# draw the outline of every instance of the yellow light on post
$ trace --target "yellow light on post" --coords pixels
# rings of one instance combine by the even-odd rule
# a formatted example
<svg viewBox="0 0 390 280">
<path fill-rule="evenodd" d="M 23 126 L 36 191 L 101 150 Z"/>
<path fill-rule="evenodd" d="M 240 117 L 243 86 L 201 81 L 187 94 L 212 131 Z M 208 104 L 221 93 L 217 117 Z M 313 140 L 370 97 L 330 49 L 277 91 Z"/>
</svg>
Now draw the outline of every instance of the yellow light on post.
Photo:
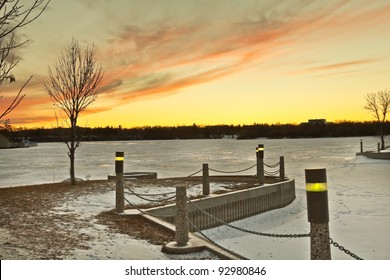
<svg viewBox="0 0 390 280">
<path fill-rule="evenodd" d="M 327 183 L 306 183 L 306 191 L 311 192 L 322 192 L 327 191 Z"/>
<path fill-rule="evenodd" d="M 116 152 L 115 157 L 115 163 L 116 183 L 116 211 L 119 215 L 120 214 L 124 213 L 124 184 L 123 180 L 124 164 L 124 152 Z"/>
<path fill-rule="evenodd" d="M 115 172 L 118 173 L 123 173 L 124 167 L 123 169 L 124 161 L 124 152 L 116 152 L 115 159 Z"/>
<path fill-rule="evenodd" d="M 260 185 L 264 185 L 265 181 L 264 172 L 264 144 L 258 144 L 257 148 L 256 149 L 257 167 L 257 175 L 259 182 Z"/>
<path fill-rule="evenodd" d="M 264 158 L 264 144 L 258 144 L 258 147 L 256 149 L 257 158 Z"/>
<path fill-rule="evenodd" d="M 328 205 L 327 185 L 326 172 L 326 168 L 320 168 L 316 169 L 305 169 L 306 194 L 308 207 L 308 216 L 309 222 L 322 223 L 329 222 Z"/>
<path fill-rule="evenodd" d="M 320 259 L 323 260 L 331 260 L 331 255 L 329 238 L 329 214 L 328 203 L 326 169 L 324 168 L 319 168 L 317 169 L 305 169 L 306 194 L 307 202 L 308 220 L 310 223 L 310 237 L 311 241 L 310 252 L 312 260 Z"/>
</svg>

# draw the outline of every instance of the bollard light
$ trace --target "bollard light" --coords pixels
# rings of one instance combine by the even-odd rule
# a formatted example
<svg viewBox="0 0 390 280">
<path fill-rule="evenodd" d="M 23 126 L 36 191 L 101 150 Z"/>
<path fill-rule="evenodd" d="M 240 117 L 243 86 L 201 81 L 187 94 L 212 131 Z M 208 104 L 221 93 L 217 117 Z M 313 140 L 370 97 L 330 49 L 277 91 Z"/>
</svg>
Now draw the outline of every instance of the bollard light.
<svg viewBox="0 0 390 280">
<path fill-rule="evenodd" d="M 258 144 L 258 147 L 256 148 L 257 166 L 257 177 L 260 185 L 264 185 L 265 180 L 264 173 L 264 144 Z"/>
<path fill-rule="evenodd" d="M 309 222 L 318 223 L 325 223 L 329 222 L 328 199 L 327 189 L 326 168 L 320 168 L 318 169 L 305 169 L 306 187 L 307 200 L 307 204 L 308 218 Z"/>
<path fill-rule="evenodd" d="M 115 161 L 115 173 L 123 173 L 124 167 L 123 169 L 124 159 L 124 152 L 116 152 Z"/>
<path fill-rule="evenodd" d="M 258 158 L 264 158 L 264 144 L 258 144 L 258 147 L 256 149 L 256 153 Z"/>
<path fill-rule="evenodd" d="M 124 152 L 116 152 L 115 159 L 115 163 L 116 183 L 116 211 L 119 215 L 120 214 L 124 213 L 124 179 L 123 175 L 124 169 L 123 165 L 124 161 Z"/>
<path fill-rule="evenodd" d="M 308 220 L 310 223 L 310 234 L 311 244 L 310 251 L 312 260 L 327 260 L 331 259 L 329 228 L 329 214 L 328 203 L 326 169 L 324 168 L 320 168 L 318 169 L 305 169 L 305 174 L 307 201 Z"/>
</svg>

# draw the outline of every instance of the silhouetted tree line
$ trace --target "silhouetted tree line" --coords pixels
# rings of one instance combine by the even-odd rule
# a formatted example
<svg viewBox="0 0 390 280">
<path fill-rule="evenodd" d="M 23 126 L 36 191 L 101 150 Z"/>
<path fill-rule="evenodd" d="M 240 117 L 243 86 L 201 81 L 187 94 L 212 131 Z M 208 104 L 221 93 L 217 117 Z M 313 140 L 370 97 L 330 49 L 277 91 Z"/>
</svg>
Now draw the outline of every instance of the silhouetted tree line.
<svg viewBox="0 0 390 280">
<path fill-rule="evenodd" d="M 109 127 L 87 128 L 79 127 L 81 141 L 107 141 L 130 140 L 158 140 L 181 139 L 217 139 L 226 138 L 251 139 L 263 137 L 268 138 L 308 138 L 331 137 L 373 136 L 378 134 L 378 124 L 375 122 L 341 122 L 337 123 L 317 124 L 276 124 L 230 125 L 199 126 L 195 124 L 191 126 L 174 126 L 176 127 L 149 126 L 133 128 Z M 28 138 L 32 141 L 39 142 L 62 142 L 69 129 L 70 128 L 57 128 L 45 129 L 43 128 L 11 130 L 8 126 L 6 130 L 4 126 L 0 133 L 10 138 Z M 386 122 L 385 128 L 388 135 L 390 131 L 390 122 Z"/>
</svg>

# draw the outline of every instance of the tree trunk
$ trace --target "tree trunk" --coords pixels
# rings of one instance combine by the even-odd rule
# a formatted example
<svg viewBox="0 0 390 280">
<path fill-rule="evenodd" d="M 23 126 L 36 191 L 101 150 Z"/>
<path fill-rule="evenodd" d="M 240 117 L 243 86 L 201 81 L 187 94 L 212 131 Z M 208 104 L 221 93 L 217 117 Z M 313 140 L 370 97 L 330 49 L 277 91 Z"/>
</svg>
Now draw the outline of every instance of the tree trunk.
<svg viewBox="0 0 390 280">
<path fill-rule="evenodd" d="M 69 150 L 70 164 L 70 173 L 71 185 L 76 185 L 75 170 L 75 152 L 74 148 L 71 148 L 70 152 Z M 74 144 L 72 141 L 71 146 L 74 146 Z"/>
<path fill-rule="evenodd" d="M 384 140 L 385 136 L 384 138 L 384 132 L 382 128 L 381 131 L 381 136 L 380 134 L 381 142 L 381 150 L 384 150 L 385 148 L 385 138 Z"/>
<path fill-rule="evenodd" d="M 70 162 L 70 173 L 71 185 L 76 185 L 75 168 L 75 151 L 77 147 L 76 141 L 77 139 L 76 127 L 77 123 L 77 119 L 75 118 L 71 118 L 71 135 L 69 152 Z"/>
</svg>

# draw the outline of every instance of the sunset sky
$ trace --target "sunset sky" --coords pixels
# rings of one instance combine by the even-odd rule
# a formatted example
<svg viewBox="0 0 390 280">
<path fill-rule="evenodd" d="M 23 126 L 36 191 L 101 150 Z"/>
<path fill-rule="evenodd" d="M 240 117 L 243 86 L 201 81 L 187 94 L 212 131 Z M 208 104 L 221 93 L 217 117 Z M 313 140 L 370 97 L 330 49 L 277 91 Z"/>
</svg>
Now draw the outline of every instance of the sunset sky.
<svg viewBox="0 0 390 280">
<path fill-rule="evenodd" d="M 354 1 L 328 0 L 324 1 L 196 0 L 52 0 L 47 9 L 38 20 L 24 28 L 19 34 L 31 41 L 15 53 L 21 60 L 13 72 L 18 82 L 0 87 L 0 95 L 4 96 L 0 105 L 0 111 L 8 102 L 6 98 L 15 95 L 24 82 L 33 74 L 33 79 L 25 90 L 26 97 L 17 109 L 8 117 L 14 127 L 56 127 L 55 113 L 60 114 L 43 89 L 42 83 L 47 71 L 74 36 L 83 45 L 96 44 L 98 60 L 105 71 L 98 99 L 81 115 L 78 125 L 95 127 L 114 126 L 130 127 L 152 125 L 193 125 L 275 123 L 299 123 L 311 118 L 325 118 L 329 121 L 363 121 L 373 119 L 363 108 L 364 94 L 390 88 L 390 1 L 358 0 Z"/>
</svg>

